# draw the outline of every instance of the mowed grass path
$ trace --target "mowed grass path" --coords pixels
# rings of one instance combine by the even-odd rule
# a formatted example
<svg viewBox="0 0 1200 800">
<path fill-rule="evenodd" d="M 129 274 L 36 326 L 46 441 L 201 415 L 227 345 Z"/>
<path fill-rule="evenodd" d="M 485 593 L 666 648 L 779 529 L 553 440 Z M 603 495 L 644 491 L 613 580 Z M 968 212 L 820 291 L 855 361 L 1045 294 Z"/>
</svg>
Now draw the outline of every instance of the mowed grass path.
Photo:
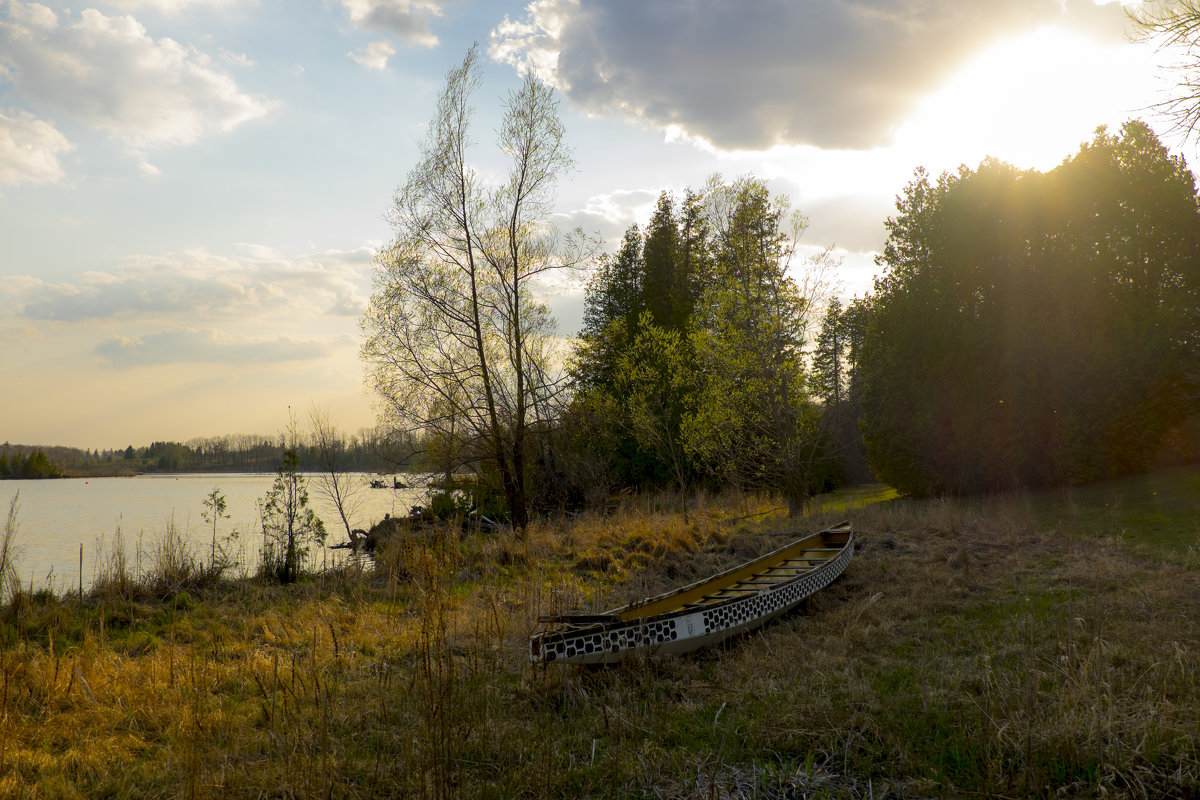
<svg viewBox="0 0 1200 800">
<path fill-rule="evenodd" d="M 110 583 L 84 602 L 23 594 L 1 612 L 0 797 L 958 797 L 1179 797 L 1200 794 L 1200 576 L 1193 558 L 1197 469 L 1066 493 L 960 501 L 909 501 L 874 489 L 841 496 L 809 519 L 788 521 L 769 497 L 699 498 L 684 520 L 675 500 L 632 499 L 616 512 L 535 525 L 527 536 L 440 537 L 392 549 L 371 573 L 341 572 L 285 588 L 245 582 L 204 585 L 172 558 L 175 586 L 154 573 Z M 529 664 L 525 644 L 539 614 L 604 608 L 699 577 L 773 548 L 791 531 L 810 530 L 848 517 L 860 532 L 859 550 L 843 578 L 777 624 L 693 658 L 641 661 L 603 670 Z"/>
</svg>

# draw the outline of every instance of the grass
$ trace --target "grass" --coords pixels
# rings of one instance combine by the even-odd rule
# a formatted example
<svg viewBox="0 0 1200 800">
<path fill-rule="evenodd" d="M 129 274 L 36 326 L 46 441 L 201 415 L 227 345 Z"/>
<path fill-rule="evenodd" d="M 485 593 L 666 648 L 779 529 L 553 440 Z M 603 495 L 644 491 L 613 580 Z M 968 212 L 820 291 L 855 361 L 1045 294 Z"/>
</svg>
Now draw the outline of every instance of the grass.
<svg viewBox="0 0 1200 800">
<path fill-rule="evenodd" d="M 1192 465 L 1040 496 L 1033 499 L 1035 513 L 1043 524 L 1054 524 L 1075 534 L 1117 538 L 1144 555 L 1169 559 L 1179 563 L 1188 560 L 1200 562 L 1200 493 L 1200 468 Z"/>
<path fill-rule="evenodd" d="M 1112 486 L 1071 495 L 921 502 L 886 497 L 877 489 L 825 500 L 802 524 L 780 516 L 771 497 L 697 497 L 684 521 L 674 498 L 630 498 L 614 513 L 535 523 L 526 536 L 410 537 L 380 555 L 373 570 L 342 568 L 288 587 L 206 578 L 174 544 L 163 548 L 143 574 L 97 586 L 84 600 L 18 593 L 0 612 L 0 797 L 663 797 L 1177 797 L 1200 794 L 1200 619 L 1200 576 L 1183 557 L 1164 560 L 1155 548 L 1179 554 L 1178 543 L 1153 531 L 1185 526 L 1187 471 L 1146 479 L 1152 501 L 1134 503 L 1140 488 Z M 850 515 L 860 533 L 859 550 L 844 576 L 797 612 L 751 636 L 685 659 L 639 661 L 596 670 L 528 664 L 525 642 L 539 614 L 604 608 L 690 580 L 778 546 L 780 529 L 813 529 Z M 1120 514 L 1144 520 L 1155 502 L 1176 496 L 1163 523 L 1120 538 L 1131 527 L 1102 504 L 1120 497 Z"/>
</svg>

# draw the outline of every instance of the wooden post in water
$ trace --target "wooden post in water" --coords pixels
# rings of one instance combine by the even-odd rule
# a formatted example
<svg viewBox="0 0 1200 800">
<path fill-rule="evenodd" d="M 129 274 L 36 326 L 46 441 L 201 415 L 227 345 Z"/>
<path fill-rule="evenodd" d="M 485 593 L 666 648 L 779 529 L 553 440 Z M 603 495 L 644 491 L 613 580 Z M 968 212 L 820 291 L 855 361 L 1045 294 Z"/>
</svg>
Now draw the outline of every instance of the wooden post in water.
<svg viewBox="0 0 1200 800">
<path fill-rule="evenodd" d="M 79 557 L 79 600 L 82 605 L 83 599 L 83 544 L 80 542 Z"/>
</svg>

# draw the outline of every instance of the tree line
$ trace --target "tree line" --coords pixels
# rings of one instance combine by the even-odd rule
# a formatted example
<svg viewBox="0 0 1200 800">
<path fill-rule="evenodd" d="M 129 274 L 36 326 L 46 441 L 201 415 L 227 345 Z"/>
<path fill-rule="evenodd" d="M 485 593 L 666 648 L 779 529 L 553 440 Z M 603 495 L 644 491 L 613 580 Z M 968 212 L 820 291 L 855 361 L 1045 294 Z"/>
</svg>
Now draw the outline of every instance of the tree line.
<svg viewBox="0 0 1200 800">
<path fill-rule="evenodd" d="M 1172 450 L 1176 458 L 1196 457 L 1195 424 L 1200 412 L 1200 213 L 1194 178 L 1181 157 L 1171 155 L 1145 123 L 1131 120 L 1117 135 L 1102 129 L 1072 157 L 1050 172 L 1023 171 L 993 160 L 933 179 L 920 170 L 897 202 L 898 214 L 887 221 L 889 238 L 878 263 L 884 270 L 866 304 L 868 322 L 850 374 L 872 467 L 882 480 L 912 493 L 970 492 L 1084 483 L 1145 471 Z"/>
<path fill-rule="evenodd" d="M 430 466 L 422 454 L 425 448 L 410 438 L 386 435 L 382 430 L 364 428 L 353 434 L 336 433 L 332 440 L 321 443 L 315 430 L 309 437 L 300 436 L 288 446 L 281 436 L 251 435 L 231 435 L 194 438 L 186 442 L 156 441 L 148 445 L 96 450 L 57 446 L 0 445 L 0 478 L 124 475 L 143 473 L 275 472 L 289 447 L 295 450 L 300 472 L 318 472 L 324 469 L 328 448 L 337 448 L 339 462 L 346 471 L 359 472 L 426 471 Z"/>
<path fill-rule="evenodd" d="M 62 476 L 61 470 L 57 464 L 49 459 L 45 452 L 39 448 L 32 448 L 26 453 L 24 448 L 12 449 L 6 445 L 0 453 L 0 480 L 13 479 L 40 479 L 57 478 Z M 12 452 L 12 458 L 10 459 L 10 448 Z"/>
<path fill-rule="evenodd" d="M 284 436 L 246 435 L 194 438 L 185 443 L 171 442 L 155 442 L 143 448 L 128 447 L 122 454 L 127 461 L 139 464 L 143 472 L 272 472 L 277 469 L 286 451 L 293 448 L 299 461 L 297 467 L 302 471 L 318 471 L 322 466 L 321 447 L 313 436 L 297 435 L 291 443 L 285 443 Z M 342 451 L 342 460 L 347 470 L 358 472 L 387 472 L 407 469 L 412 466 L 414 453 L 420 448 L 402 438 L 391 438 L 374 429 L 361 429 L 356 434 L 338 435 L 334 445 Z"/>
<path fill-rule="evenodd" d="M 416 166 L 391 207 L 395 240 L 378 254 L 374 295 L 364 320 L 363 356 L 389 425 L 420 442 L 430 463 L 448 476 L 463 475 L 519 528 L 538 510 L 601 503 L 620 489 L 758 487 L 778 492 L 796 512 L 811 493 L 875 476 L 909 493 L 971 492 L 1094 481 L 1149 468 L 1173 448 L 1177 458 L 1195 457 L 1200 319 L 1200 218 L 1193 176 L 1143 122 L 1130 122 L 1116 136 L 1103 129 L 1057 169 L 1042 174 L 991 161 L 932 179 L 921 169 L 898 199 L 873 294 L 845 302 L 827 295 L 830 253 L 799 257 L 804 219 L 757 178 L 711 179 L 702 189 L 662 195 L 645 227 L 630 226 L 616 252 L 601 256 L 581 232 L 557 237 L 548 221 L 555 180 L 571 166 L 554 95 L 532 75 L 508 99 L 496 145 L 509 164 L 505 176 L 489 185 L 471 165 L 471 96 L 482 82 L 474 48 L 449 75 Z M 557 276 L 591 266 L 582 332 L 569 353 L 558 350 L 550 313 L 537 297 Z"/>
</svg>

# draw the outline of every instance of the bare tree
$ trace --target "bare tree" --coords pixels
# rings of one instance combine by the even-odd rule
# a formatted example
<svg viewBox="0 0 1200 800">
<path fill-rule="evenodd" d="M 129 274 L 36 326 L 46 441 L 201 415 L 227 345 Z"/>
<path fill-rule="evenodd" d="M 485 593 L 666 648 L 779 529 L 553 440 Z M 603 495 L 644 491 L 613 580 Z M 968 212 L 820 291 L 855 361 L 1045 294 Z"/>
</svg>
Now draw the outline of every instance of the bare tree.
<svg viewBox="0 0 1200 800">
<path fill-rule="evenodd" d="M 1169 52 L 1176 51 L 1182 55 L 1182 59 L 1169 64 L 1167 68 L 1177 73 L 1177 95 L 1156 104 L 1156 108 L 1172 119 L 1176 130 L 1189 138 L 1200 126 L 1200 0 L 1180 0 L 1168 2 L 1159 1 L 1140 4 L 1129 13 L 1138 30 L 1140 40 L 1156 42 L 1162 50 Z"/>
<path fill-rule="evenodd" d="M 314 406 L 310 411 L 310 420 L 312 441 L 322 469 L 315 479 L 315 488 L 318 494 L 324 497 L 336 510 L 352 545 L 356 542 L 356 533 L 350 522 L 361 505 L 362 482 L 348 469 L 346 439 L 334 425 L 329 409 Z"/>
<path fill-rule="evenodd" d="M 467 159 L 472 111 L 469 98 L 482 82 L 474 46 L 459 66 L 450 71 L 418 163 L 396 195 L 390 219 L 397 236 L 378 256 L 374 296 L 362 323 L 366 339 L 362 351 L 372 381 L 392 424 L 447 447 L 454 463 L 498 482 L 518 529 L 528 522 L 526 479 L 530 432 L 549 415 L 563 384 L 550 350 L 554 325 L 547 308 L 533 297 L 537 282 L 551 271 L 576 267 L 589 255 L 579 234 L 561 243 L 548 224 L 556 180 L 572 164 L 552 91 L 530 74 L 508 100 L 497 143 L 509 162 L 507 177 L 498 186 L 486 187 Z"/>
</svg>

